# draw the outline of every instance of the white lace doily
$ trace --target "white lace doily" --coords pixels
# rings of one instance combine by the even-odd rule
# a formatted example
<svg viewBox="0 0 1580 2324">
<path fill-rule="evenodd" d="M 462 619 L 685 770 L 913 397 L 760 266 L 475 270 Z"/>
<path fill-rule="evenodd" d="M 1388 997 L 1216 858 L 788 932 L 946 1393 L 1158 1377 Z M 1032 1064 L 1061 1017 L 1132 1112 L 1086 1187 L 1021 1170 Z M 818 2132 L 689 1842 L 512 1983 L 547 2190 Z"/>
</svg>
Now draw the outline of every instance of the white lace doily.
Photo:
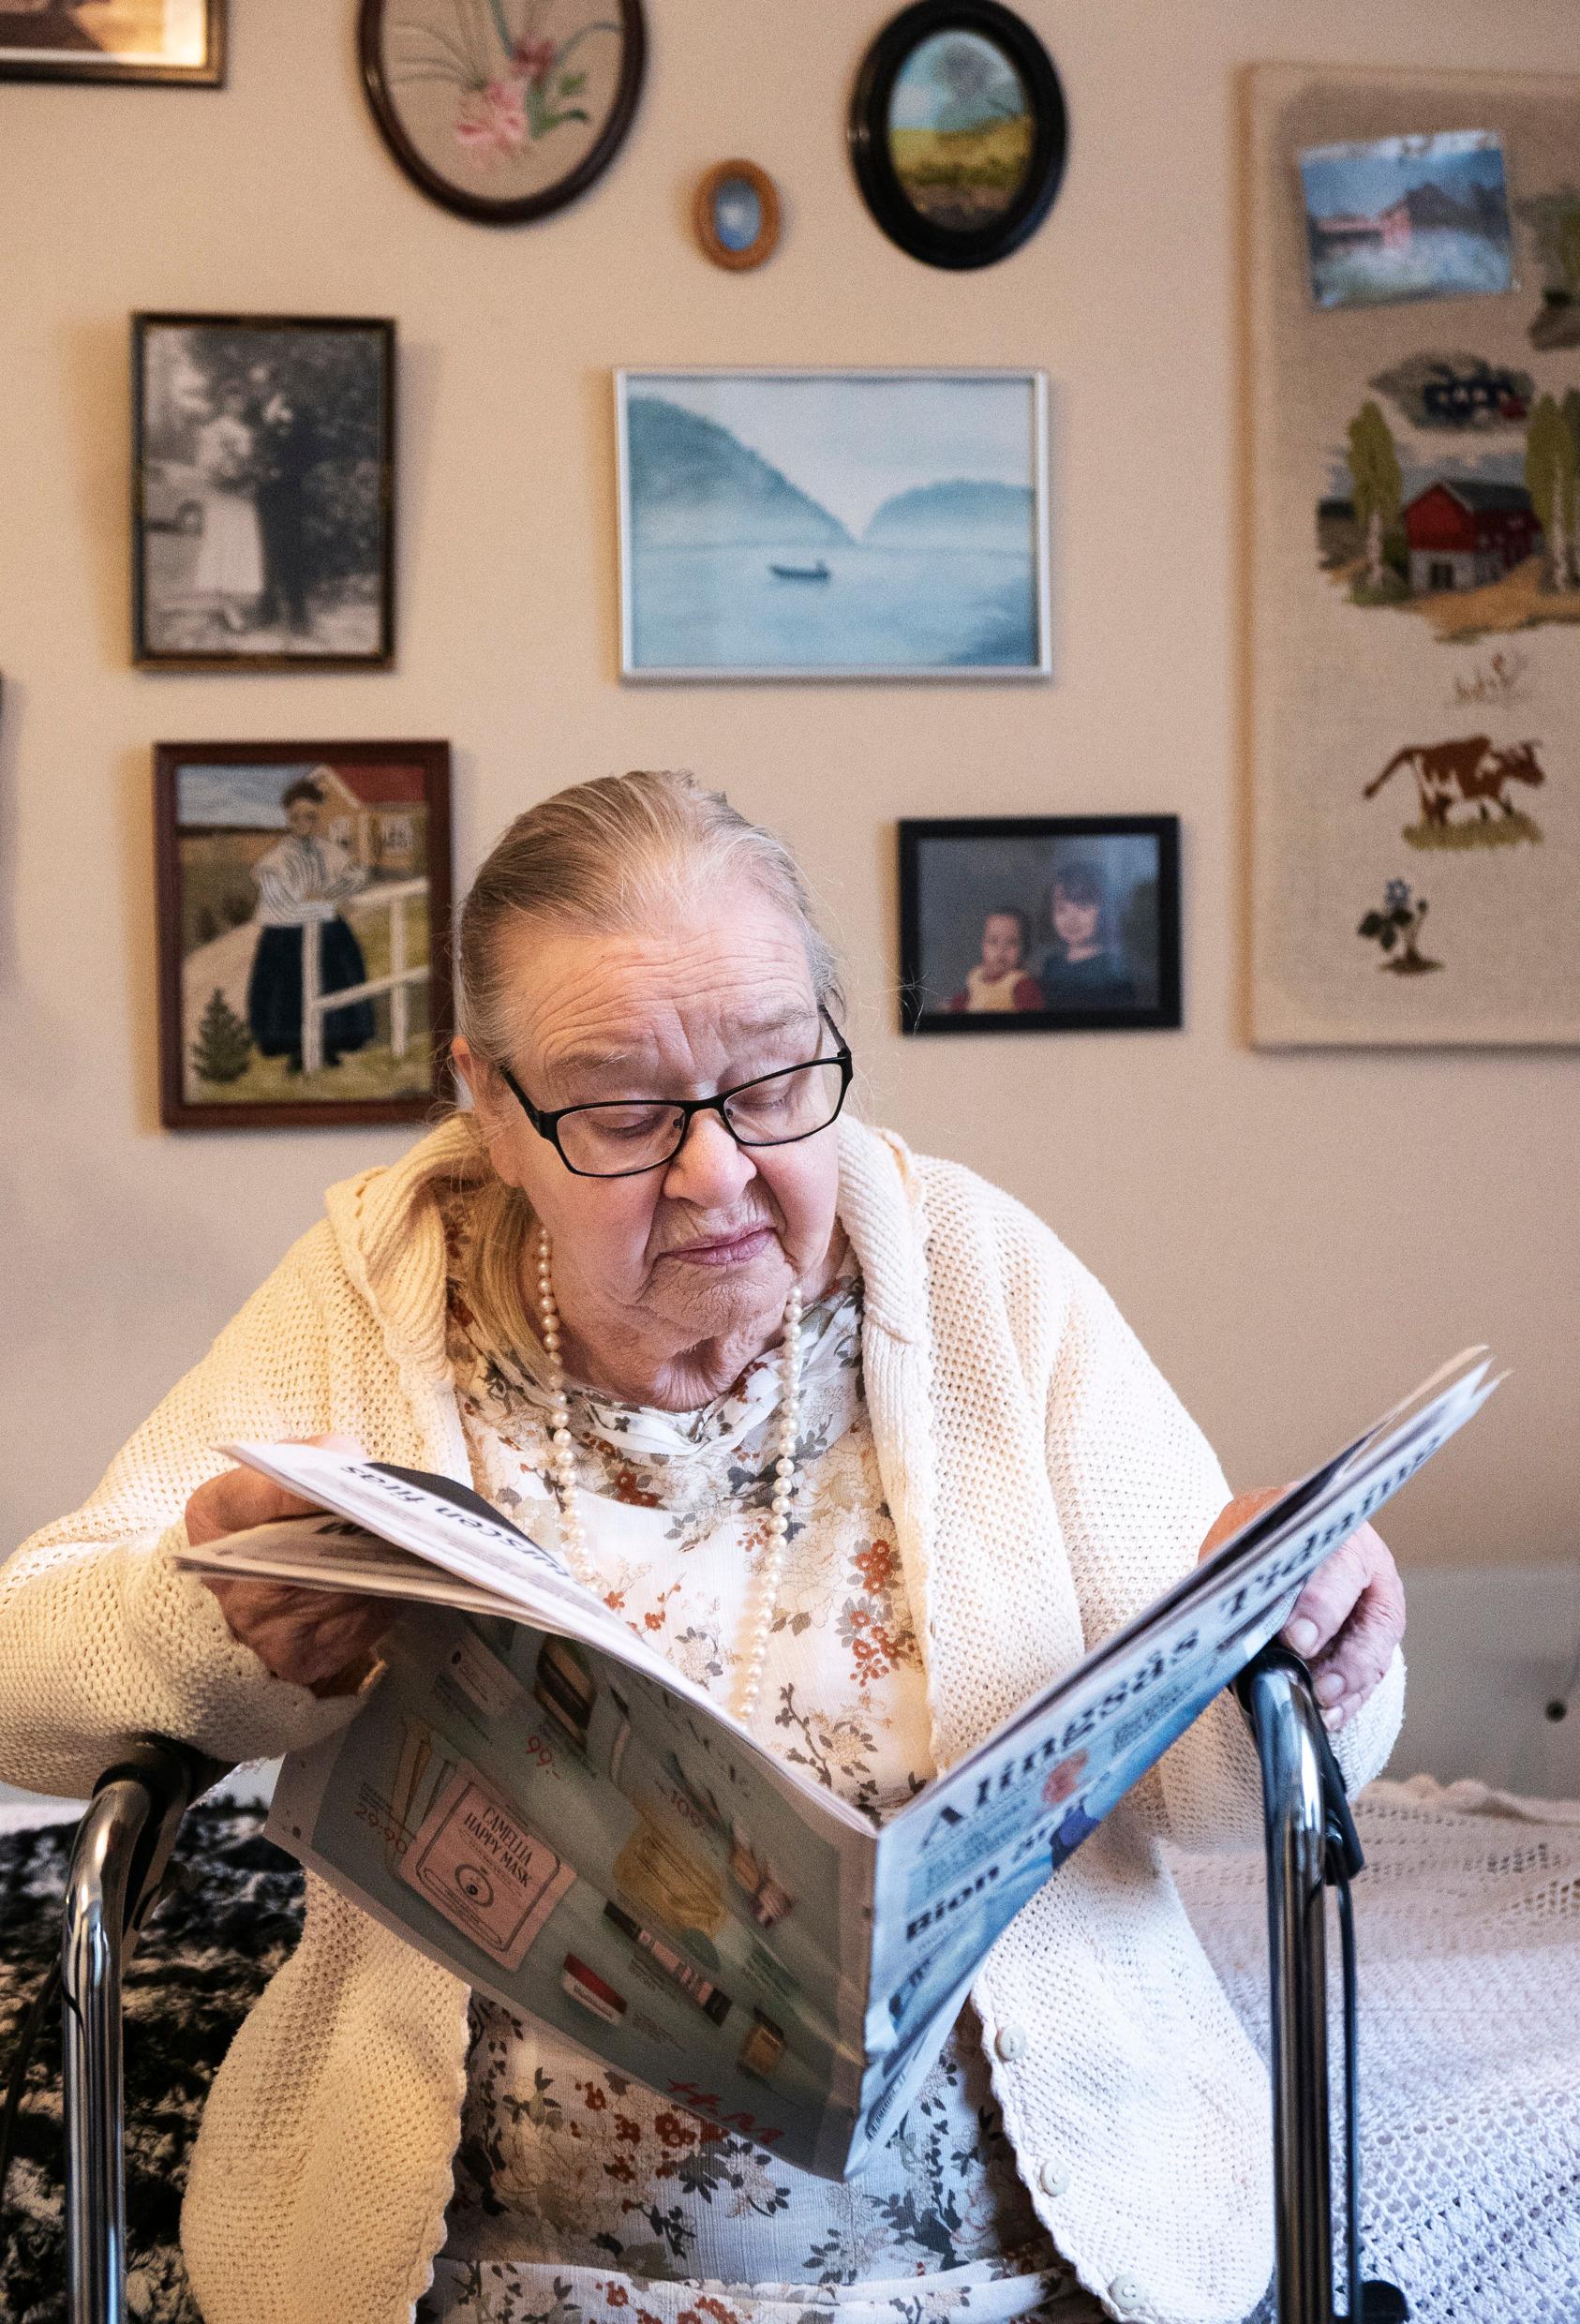
<svg viewBox="0 0 1580 2324">
<path fill-rule="evenodd" d="M 1360 1985 L 1364 2271 L 1401 2286 L 1417 2324 L 1575 2324 L 1580 2317 L 1580 1803 L 1525 1799 L 1465 1780 L 1445 1787 L 1423 1777 L 1370 1786 L 1355 1810 L 1368 1868 L 1355 1886 Z M 1245 2024 L 1267 2055 L 1267 1968 L 1264 1891 L 1260 1858 L 1173 1855 L 1171 1865 L 1192 1920 Z M 1330 1914 L 1335 2169 L 1341 2118 L 1336 1925 Z"/>
</svg>

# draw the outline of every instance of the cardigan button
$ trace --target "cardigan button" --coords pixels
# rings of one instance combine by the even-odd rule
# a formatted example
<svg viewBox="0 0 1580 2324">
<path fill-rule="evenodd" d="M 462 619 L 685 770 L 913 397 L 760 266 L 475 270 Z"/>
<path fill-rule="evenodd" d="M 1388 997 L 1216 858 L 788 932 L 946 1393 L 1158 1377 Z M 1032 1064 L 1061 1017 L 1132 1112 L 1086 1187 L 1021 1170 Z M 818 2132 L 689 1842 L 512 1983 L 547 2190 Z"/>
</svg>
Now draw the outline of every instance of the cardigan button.
<svg viewBox="0 0 1580 2324">
<path fill-rule="evenodd" d="M 1006 2023 L 999 2031 L 995 2038 L 995 2051 L 1000 2060 L 1009 2063 L 1022 2055 L 1027 2047 L 1026 2034 L 1019 2023 Z"/>
<path fill-rule="evenodd" d="M 1120 2273 L 1109 2286 L 1109 2296 L 1114 2306 L 1127 2317 L 1140 2315 L 1145 2310 L 1145 2301 L 1142 2288 L 1138 2279 L 1129 2273 Z"/>
<path fill-rule="evenodd" d="M 1057 2163 L 1048 2162 L 1041 2167 L 1038 2173 L 1038 2182 L 1041 2189 L 1048 2196 L 1057 2197 L 1066 2191 L 1070 2183 L 1070 2173 Z"/>
</svg>

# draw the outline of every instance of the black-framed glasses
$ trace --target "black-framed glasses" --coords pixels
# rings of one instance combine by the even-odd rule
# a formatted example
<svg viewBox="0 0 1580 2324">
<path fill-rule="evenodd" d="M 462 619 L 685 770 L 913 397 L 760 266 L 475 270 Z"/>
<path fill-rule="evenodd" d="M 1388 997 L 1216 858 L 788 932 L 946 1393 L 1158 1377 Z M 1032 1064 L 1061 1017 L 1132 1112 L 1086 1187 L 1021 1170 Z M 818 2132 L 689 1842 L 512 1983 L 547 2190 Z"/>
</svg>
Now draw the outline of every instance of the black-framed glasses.
<svg viewBox="0 0 1580 2324">
<path fill-rule="evenodd" d="M 506 1065 L 499 1069 L 534 1130 L 552 1144 L 573 1174 L 607 1179 L 639 1174 L 666 1166 L 680 1152 L 696 1114 L 715 1111 L 738 1144 L 747 1149 L 797 1142 L 829 1126 L 842 1110 L 853 1073 L 851 1052 L 838 1026 L 821 1005 L 817 1014 L 838 1043 L 834 1053 L 755 1078 L 701 1099 L 614 1099 L 545 1111 L 534 1105 Z"/>
</svg>

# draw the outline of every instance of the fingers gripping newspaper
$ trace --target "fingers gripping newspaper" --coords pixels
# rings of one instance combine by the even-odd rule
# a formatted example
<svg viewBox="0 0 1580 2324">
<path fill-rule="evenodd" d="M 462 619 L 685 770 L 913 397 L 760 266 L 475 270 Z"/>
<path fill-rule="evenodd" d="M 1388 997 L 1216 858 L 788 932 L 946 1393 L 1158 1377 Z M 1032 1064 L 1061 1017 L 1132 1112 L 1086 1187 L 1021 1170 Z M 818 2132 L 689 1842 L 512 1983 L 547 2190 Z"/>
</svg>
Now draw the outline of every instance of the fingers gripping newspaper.
<svg viewBox="0 0 1580 2324">
<path fill-rule="evenodd" d="M 1471 1417 L 1496 1386 L 1480 1349 L 1458 1358 L 1376 1426 L 1296 1483 L 1134 1621 L 1098 1646 L 878 1828 L 837 1796 L 799 1779 L 568 1573 L 558 1557 L 451 1482 L 307 1445 L 231 1444 L 225 1451 L 330 1512 L 268 1525 L 182 1555 L 190 1568 L 416 1600 L 431 1611 L 392 1631 L 385 1674 L 343 1732 L 284 1764 L 267 1829 L 274 1840 L 368 1913 L 477 1989 L 542 2021 L 682 2107 L 830 2179 L 855 2175 L 891 2131 L 937 2055 L 986 1952 L 1017 1912 L 1285 1621 L 1305 1577 Z"/>
</svg>

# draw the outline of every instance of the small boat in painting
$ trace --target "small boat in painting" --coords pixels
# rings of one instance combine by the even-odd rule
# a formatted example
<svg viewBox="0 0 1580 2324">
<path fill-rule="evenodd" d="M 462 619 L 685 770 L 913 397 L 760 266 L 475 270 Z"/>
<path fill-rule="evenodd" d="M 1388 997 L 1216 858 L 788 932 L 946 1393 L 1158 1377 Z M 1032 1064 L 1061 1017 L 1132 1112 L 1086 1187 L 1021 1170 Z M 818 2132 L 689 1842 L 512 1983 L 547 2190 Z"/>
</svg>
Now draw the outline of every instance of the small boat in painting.
<svg viewBox="0 0 1580 2324">
<path fill-rule="evenodd" d="M 820 559 L 811 566 L 785 564 L 770 560 L 770 572 L 775 577 L 786 580 L 809 582 L 827 582 L 831 577 L 831 571 L 827 562 Z"/>
</svg>

